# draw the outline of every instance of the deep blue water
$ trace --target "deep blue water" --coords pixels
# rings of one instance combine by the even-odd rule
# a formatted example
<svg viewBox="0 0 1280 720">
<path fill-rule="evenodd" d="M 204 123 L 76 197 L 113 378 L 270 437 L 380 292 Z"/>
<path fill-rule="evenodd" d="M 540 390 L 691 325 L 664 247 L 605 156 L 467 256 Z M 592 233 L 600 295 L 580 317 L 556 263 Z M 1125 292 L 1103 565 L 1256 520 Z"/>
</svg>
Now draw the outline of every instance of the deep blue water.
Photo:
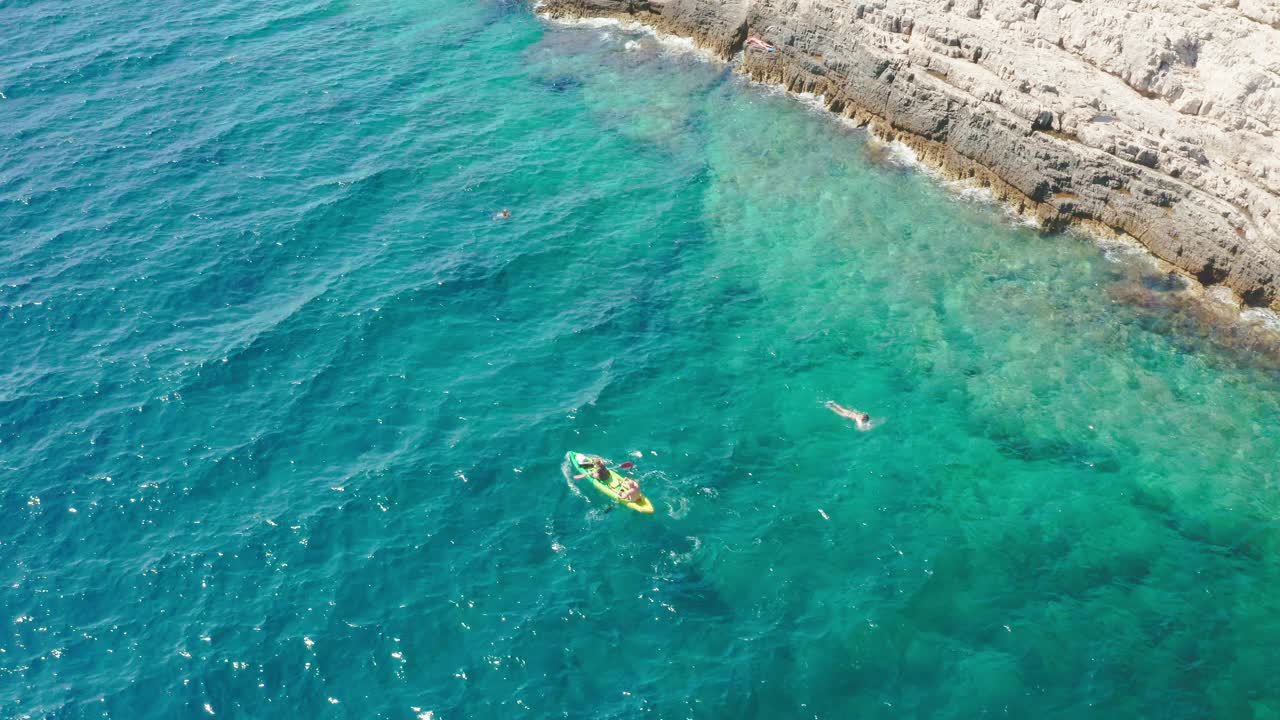
<svg viewBox="0 0 1280 720">
<path fill-rule="evenodd" d="M 1069 235 L 1042 235 L 896 161 L 892 149 L 676 45 L 615 27 L 547 26 L 519 2 L 422 0 L 165 3 L 35 1 L 0 3 L 0 718 L 340 717 L 419 718 L 910 718 L 1051 717 L 1271 718 L 1280 715 L 1279 378 L 1274 360 L 1214 326 L 1141 256 Z M 642 517 L 567 476 L 561 460 L 570 448 L 632 461 L 658 512 Z M 827 399 L 868 410 L 880 424 L 864 434 L 822 407 Z"/>
</svg>

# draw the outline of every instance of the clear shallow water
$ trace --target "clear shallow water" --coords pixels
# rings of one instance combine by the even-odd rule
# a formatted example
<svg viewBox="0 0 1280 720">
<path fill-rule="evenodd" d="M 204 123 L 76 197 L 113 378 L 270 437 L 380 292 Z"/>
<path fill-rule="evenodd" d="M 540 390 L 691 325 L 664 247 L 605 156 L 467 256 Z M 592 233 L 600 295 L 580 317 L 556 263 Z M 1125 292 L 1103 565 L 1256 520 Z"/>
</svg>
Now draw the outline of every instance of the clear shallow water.
<svg viewBox="0 0 1280 720">
<path fill-rule="evenodd" d="M 861 134 L 640 34 L 541 25 L 521 4 L 425 2 L 127 4 L 33 2 L 0 7 L 7 40 L 0 55 L 0 311 L 0 709 L 5 717 L 541 717 L 1271 717 L 1280 712 L 1280 546 L 1277 541 L 1280 380 L 1273 366 L 1207 340 L 1144 264 L 1071 237 L 1042 237 L 881 157 Z M 569 447 L 638 459 L 655 517 L 617 511 L 565 480 L 560 459 Z M 861 434 L 820 406 L 828 398 L 868 410 L 884 424 Z"/>
</svg>

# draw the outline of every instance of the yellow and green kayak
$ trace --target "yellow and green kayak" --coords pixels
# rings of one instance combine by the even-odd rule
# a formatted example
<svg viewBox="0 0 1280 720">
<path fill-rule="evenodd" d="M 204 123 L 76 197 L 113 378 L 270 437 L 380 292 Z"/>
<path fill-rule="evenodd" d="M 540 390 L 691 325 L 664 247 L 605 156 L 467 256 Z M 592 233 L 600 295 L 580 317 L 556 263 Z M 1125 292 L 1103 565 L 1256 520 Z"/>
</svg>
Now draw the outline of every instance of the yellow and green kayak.
<svg viewBox="0 0 1280 720">
<path fill-rule="evenodd" d="M 571 451 L 566 456 L 575 474 L 586 474 L 588 478 L 596 488 L 617 502 L 635 511 L 650 514 L 654 512 L 654 507 L 650 500 L 642 494 L 636 501 L 626 501 L 619 495 L 618 490 L 625 478 L 609 467 L 610 481 L 606 484 L 598 480 L 585 468 L 578 463 L 580 457 L 584 460 L 597 457 L 588 454 Z"/>
</svg>

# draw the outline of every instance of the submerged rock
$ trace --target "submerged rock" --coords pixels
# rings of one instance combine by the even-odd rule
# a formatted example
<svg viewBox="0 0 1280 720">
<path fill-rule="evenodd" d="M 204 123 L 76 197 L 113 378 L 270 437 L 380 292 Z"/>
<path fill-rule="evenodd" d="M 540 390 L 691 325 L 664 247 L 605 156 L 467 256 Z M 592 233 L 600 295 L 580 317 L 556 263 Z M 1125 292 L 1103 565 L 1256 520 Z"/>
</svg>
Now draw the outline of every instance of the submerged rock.
<svg viewBox="0 0 1280 720">
<path fill-rule="evenodd" d="M 1207 284 L 1225 284 L 1250 305 L 1280 307 L 1280 74 L 1280 17 L 1270 3 L 1243 1 L 1211 4 L 1198 0 L 1079 2 L 1072 0 L 878 0 L 869 3 L 834 0 L 547 0 L 543 7 L 549 14 L 626 16 L 687 37 L 726 58 L 742 53 L 740 69 L 755 79 L 822 96 L 830 110 L 870 125 L 881 135 L 910 145 L 926 163 L 990 185 L 996 196 L 1036 216 L 1047 229 L 1077 223 L 1132 236 L 1157 256 Z M 772 51 L 745 42 L 756 37 Z"/>
</svg>

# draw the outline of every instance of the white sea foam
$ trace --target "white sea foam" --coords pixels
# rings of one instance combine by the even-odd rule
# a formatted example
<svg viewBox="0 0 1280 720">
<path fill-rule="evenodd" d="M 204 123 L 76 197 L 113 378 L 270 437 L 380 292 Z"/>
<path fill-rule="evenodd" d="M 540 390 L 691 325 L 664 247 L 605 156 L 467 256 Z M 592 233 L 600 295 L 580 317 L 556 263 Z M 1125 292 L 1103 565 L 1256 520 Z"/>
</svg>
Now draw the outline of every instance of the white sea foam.
<svg viewBox="0 0 1280 720">
<path fill-rule="evenodd" d="M 995 204 L 997 201 L 992 190 L 988 187 L 966 180 L 952 180 L 942 183 L 962 200 L 980 204 Z"/>
<path fill-rule="evenodd" d="M 534 9 L 543 20 L 559 25 L 601 29 L 617 29 L 627 33 L 648 35 L 656 41 L 660 47 L 675 54 L 683 55 L 689 54 L 717 64 L 723 64 L 723 61 L 711 52 L 697 46 L 692 39 L 661 32 L 643 23 L 615 18 L 581 17 L 552 17 L 540 11 L 543 3 L 538 3 Z M 624 45 L 624 49 L 629 51 L 640 48 L 640 44 L 630 39 Z M 610 40 L 614 35 L 610 32 L 604 32 L 601 37 L 605 40 Z"/>
<path fill-rule="evenodd" d="M 686 540 L 690 543 L 689 549 L 683 553 L 678 553 L 673 550 L 668 550 L 667 555 L 674 565 L 680 565 L 690 561 L 702 546 L 702 542 L 700 538 L 696 536 L 686 536 Z"/>
<path fill-rule="evenodd" d="M 667 499 L 668 512 L 668 516 L 674 519 L 683 519 L 688 513 L 690 506 L 688 498 L 680 495 L 679 497 Z"/>
<path fill-rule="evenodd" d="M 897 153 L 896 159 L 905 167 L 916 169 L 935 179 L 941 186 L 959 200 L 991 207 L 1000 211 L 1015 224 L 1035 229 L 1042 228 L 1042 223 L 1035 215 L 1022 212 L 1015 206 L 998 199 L 991 187 L 972 179 L 948 179 L 938 170 L 922 162 L 910 147 L 898 141 L 893 141 L 892 145 L 899 146 L 889 152 Z"/>
<path fill-rule="evenodd" d="M 809 108 L 825 114 L 828 113 L 827 104 L 825 95 L 803 92 L 787 93 L 801 104 Z"/>
<path fill-rule="evenodd" d="M 1280 332 L 1280 317 L 1273 310 L 1262 308 L 1247 308 L 1241 314 L 1241 320 L 1244 322 L 1257 325 L 1263 329 L 1273 332 Z"/>
<path fill-rule="evenodd" d="M 1118 263 L 1127 263 L 1139 258 L 1152 258 L 1147 250 L 1134 240 L 1126 236 L 1114 236 L 1110 237 L 1098 235 L 1095 239 L 1096 244 L 1101 248 L 1104 255 L 1108 260 Z"/>
<path fill-rule="evenodd" d="M 1216 285 L 1205 289 L 1204 296 L 1209 299 L 1222 304 L 1238 309 L 1241 305 L 1240 301 L 1232 290 L 1226 286 Z"/>
<path fill-rule="evenodd" d="M 572 466 L 567 458 L 561 463 L 561 469 L 567 485 L 569 489 L 572 493 L 580 498 L 586 499 L 586 495 L 579 489 L 573 478 L 574 474 Z"/>
<path fill-rule="evenodd" d="M 933 174 L 937 174 L 936 170 L 922 162 L 916 151 L 908 145 L 898 140 L 893 140 L 886 143 L 888 156 L 894 161 L 903 166 L 921 169 Z"/>
</svg>

